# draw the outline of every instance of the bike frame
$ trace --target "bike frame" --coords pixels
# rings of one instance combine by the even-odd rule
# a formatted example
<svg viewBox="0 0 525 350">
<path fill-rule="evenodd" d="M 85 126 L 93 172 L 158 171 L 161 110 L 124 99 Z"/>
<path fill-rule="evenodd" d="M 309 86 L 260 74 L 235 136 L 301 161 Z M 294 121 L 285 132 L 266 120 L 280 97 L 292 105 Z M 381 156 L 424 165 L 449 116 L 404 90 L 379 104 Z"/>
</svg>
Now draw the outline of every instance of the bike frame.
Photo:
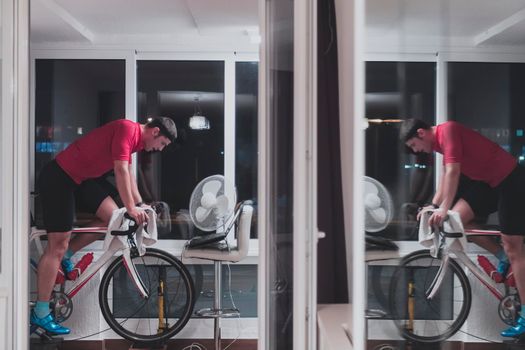
<svg viewBox="0 0 525 350">
<path fill-rule="evenodd" d="M 94 275 L 120 251 L 122 253 L 125 265 L 129 275 L 137 289 L 143 298 L 148 298 L 149 294 L 136 270 L 131 258 L 131 251 L 130 247 L 121 248 L 122 246 L 113 241 L 108 250 L 103 253 L 103 255 L 94 261 L 90 265 L 68 288 L 65 293 L 69 298 L 73 298 Z M 42 236 L 47 235 L 47 231 L 32 227 L 29 241 L 30 243 L 34 241 L 40 256 L 43 254 L 43 247 L 41 239 Z M 72 230 L 72 233 L 80 234 L 85 233 L 107 233 L 107 227 L 88 227 L 86 228 L 76 228 Z"/>
<path fill-rule="evenodd" d="M 449 239 L 453 241 L 448 246 L 441 246 L 438 253 L 441 257 L 442 261 L 437 274 L 428 291 L 428 299 L 432 299 L 439 289 L 443 281 L 447 271 L 450 259 L 454 259 L 456 261 L 461 263 L 476 276 L 481 283 L 486 286 L 489 290 L 497 299 L 501 301 L 506 296 L 498 290 L 496 282 L 493 280 L 476 265 L 471 260 L 464 251 L 463 247 L 458 238 L 446 238 L 441 235 L 440 243 L 441 245 L 443 239 Z M 464 234 L 466 237 L 473 236 L 497 236 L 501 233 L 499 231 L 477 230 L 465 230 Z M 451 254 L 455 256 L 455 258 L 451 257 Z M 434 233 L 439 234 L 439 232 Z"/>
</svg>

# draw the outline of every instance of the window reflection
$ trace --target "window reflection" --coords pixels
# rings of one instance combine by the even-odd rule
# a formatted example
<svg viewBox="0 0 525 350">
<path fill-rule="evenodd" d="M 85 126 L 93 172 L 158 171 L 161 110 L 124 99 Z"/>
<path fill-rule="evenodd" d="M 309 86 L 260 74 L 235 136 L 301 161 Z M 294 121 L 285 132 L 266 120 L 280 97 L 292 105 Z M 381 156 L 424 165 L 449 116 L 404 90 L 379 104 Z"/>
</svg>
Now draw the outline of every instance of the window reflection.
<svg viewBox="0 0 525 350">
<path fill-rule="evenodd" d="M 375 178 L 384 185 L 391 194 L 394 205 L 394 219 L 386 229 L 375 234 L 384 237 L 400 240 L 417 240 L 417 234 L 415 230 L 415 216 L 419 205 L 429 201 L 434 189 L 433 157 L 426 155 L 408 155 L 399 140 L 399 122 L 382 122 L 382 120 L 391 120 L 411 118 L 418 118 L 426 121 L 433 126 L 435 122 L 435 63 L 425 62 L 366 62 L 366 81 L 365 114 L 368 119 L 380 119 L 369 123 L 365 133 L 366 143 L 366 175 Z"/>
<path fill-rule="evenodd" d="M 154 154 L 143 152 L 139 155 L 138 179 L 141 193 L 145 193 L 145 201 L 160 201 L 166 204 L 172 224 L 159 229 L 159 237 L 166 239 L 187 239 L 200 232 L 191 223 L 187 209 L 192 191 L 199 181 L 210 175 L 224 173 L 224 61 L 138 61 L 137 66 L 138 96 L 138 120 L 143 123 L 151 115 L 167 116 L 174 120 L 178 128 L 179 138 L 169 151 Z M 195 114 L 197 98 L 200 112 L 209 120 L 210 129 L 193 129 L 189 127 L 189 119 Z"/>
<path fill-rule="evenodd" d="M 454 120 L 476 130 L 486 137 L 497 143 L 517 158 L 522 165 L 525 161 L 525 139 L 524 135 L 525 121 L 522 117 L 525 110 L 525 101 L 523 97 L 525 93 L 525 63 L 484 63 L 462 62 L 450 62 L 448 66 L 448 93 L 449 99 L 448 103 L 450 120 Z"/>
<path fill-rule="evenodd" d="M 257 174 L 258 169 L 257 165 L 258 159 L 258 106 L 257 102 L 258 98 L 258 62 L 236 62 L 236 130 L 235 175 L 238 194 L 238 198 L 242 200 L 253 200 L 256 209 L 257 189 L 258 185 Z M 252 239 L 257 237 L 257 221 L 255 215 L 252 221 L 251 235 Z"/>
<path fill-rule="evenodd" d="M 96 128 L 113 120 L 124 118 L 125 114 L 125 60 L 79 60 L 37 59 L 35 69 L 35 180 L 39 175 L 40 171 L 45 164 L 51 160 L 61 151 L 78 138 Z M 76 215 L 78 225 L 92 220 L 92 215 L 84 213 L 81 208 L 77 208 Z M 36 200 L 35 213 L 38 222 L 41 216 L 41 212 Z"/>
</svg>

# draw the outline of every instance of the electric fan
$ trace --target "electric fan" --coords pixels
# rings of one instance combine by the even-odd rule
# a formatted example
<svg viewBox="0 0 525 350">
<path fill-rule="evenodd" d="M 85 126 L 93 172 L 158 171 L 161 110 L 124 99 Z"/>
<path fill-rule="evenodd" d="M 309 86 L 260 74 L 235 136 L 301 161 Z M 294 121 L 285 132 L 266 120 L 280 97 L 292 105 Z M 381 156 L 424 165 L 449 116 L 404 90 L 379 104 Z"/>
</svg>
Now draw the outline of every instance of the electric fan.
<svg viewBox="0 0 525 350">
<path fill-rule="evenodd" d="M 190 200 L 189 207 L 190 217 L 195 226 L 201 230 L 206 232 L 217 231 L 213 234 L 209 234 L 195 237 L 188 242 L 190 247 L 212 243 L 222 240 L 226 237 L 230 227 L 229 224 L 235 209 L 236 201 L 236 189 L 232 184 L 225 180 L 224 176 L 220 175 L 214 175 L 206 178 L 199 182 L 193 191 Z"/>
<path fill-rule="evenodd" d="M 393 203 L 389 193 L 385 187 L 380 182 L 373 178 L 365 176 L 364 198 L 365 218 L 365 231 L 369 233 L 374 233 L 384 230 L 388 225 L 392 219 L 393 215 Z M 389 239 L 378 236 L 372 236 L 366 233 L 365 237 L 367 250 L 398 250 L 398 246 Z"/>
<path fill-rule="evenodd" d="M 371 233 L 381 231 L 385 229 L 392 219 L 393 215 L 393 204 L 389 193 L 385 187 L 380 182 L 373 178 L 365 176 L 364 198 L 365 218 L 365 231 Z"/>
</svg>

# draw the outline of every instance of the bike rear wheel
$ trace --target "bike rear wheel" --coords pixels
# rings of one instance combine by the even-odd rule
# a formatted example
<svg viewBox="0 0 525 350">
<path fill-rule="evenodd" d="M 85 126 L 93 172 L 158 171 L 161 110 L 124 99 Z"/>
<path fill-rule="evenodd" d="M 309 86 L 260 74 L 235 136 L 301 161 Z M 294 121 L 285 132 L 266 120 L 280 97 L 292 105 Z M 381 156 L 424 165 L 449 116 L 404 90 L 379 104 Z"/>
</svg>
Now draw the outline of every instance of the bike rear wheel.
<svg viewBox="0 0 525 350">
<path fill-rule="evenodd" d="M 99 300 L 102 313 L 106 321 L 115 332 L 124 338 L 137 343 L 161 343 L 171 338 L 183 328 L 191 317 L 195 301 L 195 292 L 191 276 L 185 266 L 175 257 L 163 251 L 155 249 L 148 249 L 144 255 L 132 259 L 133 264 L 150 296 L 146 299 L 142 297 L 129 276 L 122 256 L 118 258 L 109 266 L 102 279 L 99 291 Z"/>
<path fill-rule="evenodd" d="M 432 257 L 427 250 L 412 253 L 404 257 L 394 272 L 390 283 L 389 296 L 390 312 L 402 336 L 407 339 L 417 342 L 430 343 L 443 341 L 457 332 L 461 327 L 468 316 L 471 304 L 471 288 L 467 277 L 455 260 L 450 259 L 444 279 L 438 291 L 432 299 L 428 299 L 431 285 L 438 273 L 442 260 Z"/>
</svg>

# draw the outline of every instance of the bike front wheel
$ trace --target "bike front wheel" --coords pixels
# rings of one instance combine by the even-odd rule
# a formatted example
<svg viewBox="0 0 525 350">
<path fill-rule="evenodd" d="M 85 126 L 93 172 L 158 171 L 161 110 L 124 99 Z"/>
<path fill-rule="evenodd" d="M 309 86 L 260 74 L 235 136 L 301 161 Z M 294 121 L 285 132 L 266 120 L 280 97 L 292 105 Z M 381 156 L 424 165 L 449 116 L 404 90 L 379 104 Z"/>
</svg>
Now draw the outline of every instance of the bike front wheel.
<svg viewBox="0 0 525 350">
<path fill-rule="evenodd" d="M 439 342 L 447 339 L 459 330 L 468 316 L 471 304 L 471 288 L 467 277 L 456 261 L 450 259 L 442 282 L 438 291 L 431 300 L 428 297 L 431 287 L 440 269 L 442 260 L 432 257 L 427 249 L 412 253 L 403 258 L 393 274 L 389 288 L 390 312 L 402 336 L 407 339 L 417 342 L 428 343 Z"/>
<path fill-rule="evenodd" d="M 155 249 L 148 249 L 144 255 L 133 258 L 132 262 L 148 294 L 148 298 L 142 297 L 128 273 L 126 264 L 122 256 L 113 261 L 103 276 L 99 291 L 99 300 L 102 313 L 109 326 L 118 334 L 124 338 L 137 343 L 161 343 L 171 338 L 183 328 L 191 317 L 195 301 L 195 292 L 191 276 L 182 262 L 173 256 L 163 251 Z"/>
</svg>

